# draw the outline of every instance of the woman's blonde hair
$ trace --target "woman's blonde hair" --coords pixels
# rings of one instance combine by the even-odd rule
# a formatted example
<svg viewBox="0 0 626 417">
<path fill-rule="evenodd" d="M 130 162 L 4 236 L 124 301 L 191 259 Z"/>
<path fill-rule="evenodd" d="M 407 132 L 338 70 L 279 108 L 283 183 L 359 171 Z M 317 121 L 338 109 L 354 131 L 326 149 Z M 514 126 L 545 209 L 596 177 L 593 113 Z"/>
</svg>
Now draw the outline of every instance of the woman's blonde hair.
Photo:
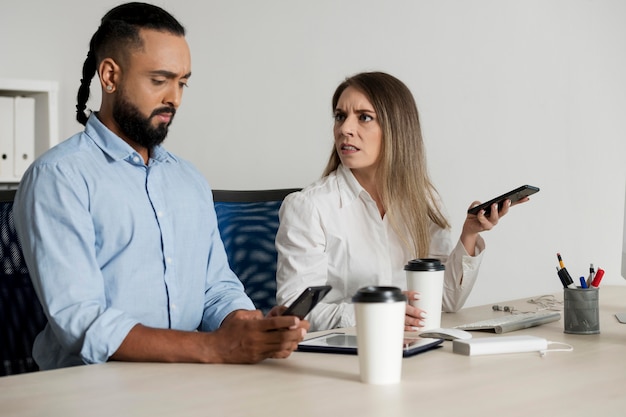
<svg viewBox="0 0 626 417">
<path fill-rule="evenodd" d="M 437 203 L 439 201 L 436 190 L 431 181 L 428 174 L 418 111 L 413 95 L 405 84 L 391 75 L 380 72 L 365 72 L 349 77 L 337 87 L 332 99 L 332 110 L 335 111 L 339 99 L 345 88 L 352 87 L 366 95 L 374 108 L 382 131 L 382 143 L 378 168 L 376 173 L 378 190 L 383 206 L 392 226 L 408 247 L 412 249 L 416 257 L 422 258 L 428 256 L 430 241 L 429 225 L 431 221 L 443 228 L 448 228 L 449 224 Z M 322 177 L 336 170 L 341 162 L 334 146 Z"/>
</svg>

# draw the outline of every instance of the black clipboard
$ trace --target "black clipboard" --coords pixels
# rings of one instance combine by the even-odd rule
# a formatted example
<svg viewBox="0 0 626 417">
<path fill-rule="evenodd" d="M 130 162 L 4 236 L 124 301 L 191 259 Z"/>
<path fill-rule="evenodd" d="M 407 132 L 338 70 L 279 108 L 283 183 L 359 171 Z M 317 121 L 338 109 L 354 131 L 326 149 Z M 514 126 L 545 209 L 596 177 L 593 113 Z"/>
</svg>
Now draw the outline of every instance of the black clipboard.
<svg viewBox="0 0 626 417">
<path fill-rule="evenodd" d="M 356 336 L 334 332 L 300 342 L 296 351 L 307 352 L 328 353 L 349 354 L 353 355 L 357 354 L 357 347 Z M 402 349 L 403 357 L 409 357 L 439 347 L 442 343 L 444 339 L 426 338 L 417 337 L 419 338 L 405 338 Z"/>
</svg>

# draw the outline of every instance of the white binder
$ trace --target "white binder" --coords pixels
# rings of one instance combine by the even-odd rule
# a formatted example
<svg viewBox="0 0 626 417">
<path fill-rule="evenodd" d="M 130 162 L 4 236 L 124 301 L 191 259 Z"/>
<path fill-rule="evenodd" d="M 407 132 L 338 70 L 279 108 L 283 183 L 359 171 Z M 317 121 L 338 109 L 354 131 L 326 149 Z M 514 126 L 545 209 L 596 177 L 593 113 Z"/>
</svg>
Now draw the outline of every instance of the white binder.
<svg viewBox="0 0 626 417">
<path fill-rule="evenodd" d="M 35 98 L 31 97 L 22 97 L 18 96 L 14 98 L 14 151 L 13 174 L 14 178 L 21 178 L 25 171 L 34 160 L 35 140 Z"/>
<path fill-rule="evenodd" d="M 10 97 L 0 96 L 0 180 L 6 180 L 13 177 L 14 167 L 14 98 Z"/>
</svg>

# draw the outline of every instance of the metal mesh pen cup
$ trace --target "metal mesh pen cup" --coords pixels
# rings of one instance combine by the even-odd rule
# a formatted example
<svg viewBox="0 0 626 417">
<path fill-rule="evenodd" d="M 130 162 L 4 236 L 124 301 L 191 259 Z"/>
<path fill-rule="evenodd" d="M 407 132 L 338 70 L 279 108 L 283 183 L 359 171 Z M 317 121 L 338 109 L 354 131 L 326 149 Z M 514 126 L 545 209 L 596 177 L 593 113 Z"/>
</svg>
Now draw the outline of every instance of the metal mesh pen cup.
<svg viewBox="0 0 626 417">
<path fill-rule="evenodd" d="M 599 311 L 599 290 L 595 288 L 584 289 L 580 288 L 574 289 L 564 288 L 564 332 L 570 334 L 600 334 Z"/>
</svg>

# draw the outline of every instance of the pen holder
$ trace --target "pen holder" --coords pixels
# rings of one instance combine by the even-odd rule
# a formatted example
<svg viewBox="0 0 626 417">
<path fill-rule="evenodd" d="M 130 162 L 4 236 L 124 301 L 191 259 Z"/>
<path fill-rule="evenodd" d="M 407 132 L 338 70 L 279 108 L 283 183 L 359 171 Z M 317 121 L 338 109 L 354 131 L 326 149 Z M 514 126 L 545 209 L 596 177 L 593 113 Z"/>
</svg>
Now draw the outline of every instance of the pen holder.
<svg viewBox="0 0 626 417">
<path fill-rule="evenodd" d="M 564 288 L 564 332 L 570 334 L 600 334 L 599 311 L 599 290 L 595 288 L 584 289 L 580 288 L 574 289 Z"/>
</svg>

